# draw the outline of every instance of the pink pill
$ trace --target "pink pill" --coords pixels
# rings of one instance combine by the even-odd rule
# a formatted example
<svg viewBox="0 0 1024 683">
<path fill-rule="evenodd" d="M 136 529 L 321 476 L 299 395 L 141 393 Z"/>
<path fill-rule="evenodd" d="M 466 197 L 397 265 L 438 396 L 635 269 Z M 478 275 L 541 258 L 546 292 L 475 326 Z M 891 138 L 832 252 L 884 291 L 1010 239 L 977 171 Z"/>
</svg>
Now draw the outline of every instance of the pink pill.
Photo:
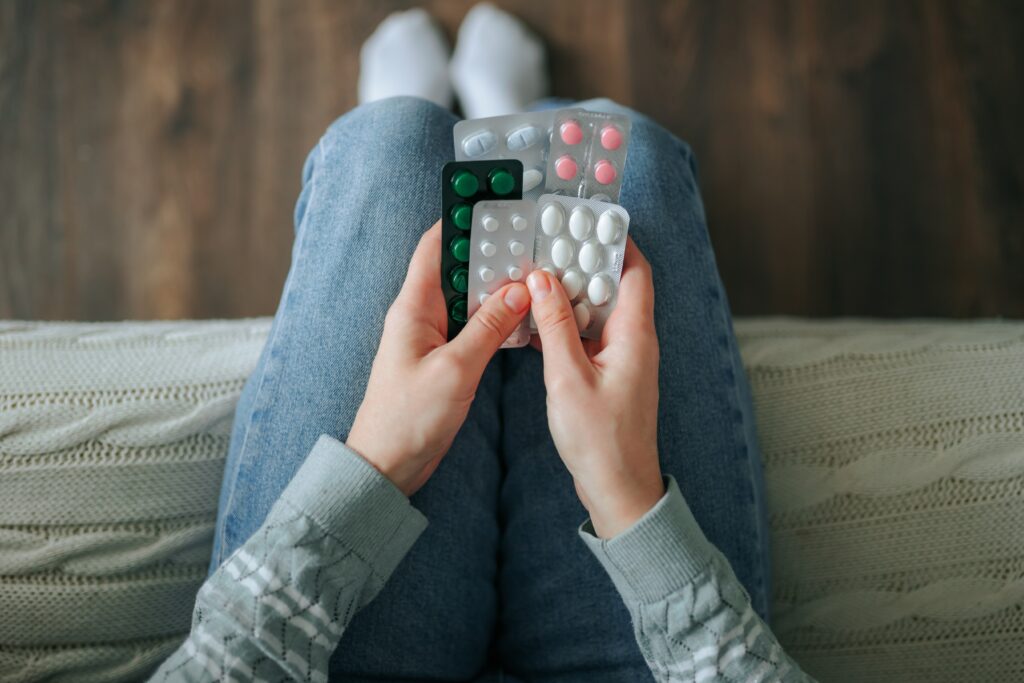
<svg viewBox="0 0 1024 683">
<path fill-rule="evenodd" d="M 576 177 L 578 170 L 577 163 L 570 155 L 564 155 L 555 161 L 555 171 L 559 178 L 563 180 L 570 180 Z"/>
<path fill-rule="evenodd" d="M 620 130 L 613 125 L 607 125 L 601 130 L 600 139 L 602 147 L 607 150 L 616 150 L 622 145 L 622 135 Z"/>
<path fill-rule="evenodd" d="M 579 123 L 574 120 L 571 120 L 564 123 L 560 126 L 560 133 L 562 141 L 568 145 L 575 145 L 580 143 L 583 137 L 583 133 Z"/>
<path fill-rule="evenodd" d="M 612 163 L 606 160 L 602 160 L 597 162 L 594 168 L 594 176 L 597 181 L 605 186 L 615 181 L 616 177 L 616 170 Z"/>
</svg>

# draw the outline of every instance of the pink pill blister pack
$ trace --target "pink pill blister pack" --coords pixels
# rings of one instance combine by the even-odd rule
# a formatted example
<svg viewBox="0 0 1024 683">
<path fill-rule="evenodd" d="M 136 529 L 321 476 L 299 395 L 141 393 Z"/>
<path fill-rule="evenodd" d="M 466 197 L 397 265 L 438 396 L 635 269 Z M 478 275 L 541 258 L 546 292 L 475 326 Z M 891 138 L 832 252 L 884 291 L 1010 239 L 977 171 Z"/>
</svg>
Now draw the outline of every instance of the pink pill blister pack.
<svg viewBox="0 0 1024 683">
<path fill-rule="evenodd" d="M 468 161 L 490 159 L 517 159 L 523 163 L 523 198 L 535 200 L 545 192 L 545 177 L 554 111 L 538 112 L 459 121 L 454 127 L 455 157 L 457 161 Z"/>
<path fill-rule="evenodd" d="M 625 209 L 616 204 L 595 200 L 548 194 L 538 200 L 536 210 L 536 235 L 533 259 L 534 267 L 545 270 L 559 278 L 573 306 L 573 311 L 581 337 L 599 339 L 604 326 L 616 304 L 630 219 Z"/>
<path fill-rule="evenodd" d="M 631 122 L 627 116 L 579 109 L 561 109 L 554 113 L 548 155 L 546 186 L 548 192 L 615 203 L 618 199 L 623 177 L 630 134 Z"/>
<path fill-rule="evenodd" d="M 535 239 L 536 204 L 532 200 L 488 200 L 477 202 L 473 208 L 472 228 L 470 234 L 470 245 L 468 289 L 468 317 L 472 316 L 487 298 L 503 286 L 514 281 L 523 282 L 532 270 Z M 530 339 L 529 316 L 503 344 L 501 348 L 515 348 L 527 345 Z"/>
</svg>

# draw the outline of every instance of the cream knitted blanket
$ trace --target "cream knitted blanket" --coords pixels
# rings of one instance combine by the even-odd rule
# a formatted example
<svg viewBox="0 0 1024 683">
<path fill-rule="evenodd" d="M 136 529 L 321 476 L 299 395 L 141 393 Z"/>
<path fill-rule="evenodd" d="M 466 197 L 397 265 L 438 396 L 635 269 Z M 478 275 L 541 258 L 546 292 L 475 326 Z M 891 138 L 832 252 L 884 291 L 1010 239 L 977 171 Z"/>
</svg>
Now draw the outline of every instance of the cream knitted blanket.
<svg viewBox="0 0 1024 683">
<path fill-rule="evenodd" d="M 1024 357 L 1024 323 L 904 323 L 749 320 L 736 324 L 754 393 L 767 473 L 775 563 L 775 630 L 792 655 L 811 673 L 826 681 L 945 681 L 1014 679 L 1024 670 L 1021 605 L 1024 584 Z M 116 681 L 137 679 L 175 648 L 188 628 L 193 596 L 205 574 L 220 476 L 234 404 L 270 325 L 266 319 L 226 322 L 83 324 L 0 323 L 0 681 Z"/>
</svg>

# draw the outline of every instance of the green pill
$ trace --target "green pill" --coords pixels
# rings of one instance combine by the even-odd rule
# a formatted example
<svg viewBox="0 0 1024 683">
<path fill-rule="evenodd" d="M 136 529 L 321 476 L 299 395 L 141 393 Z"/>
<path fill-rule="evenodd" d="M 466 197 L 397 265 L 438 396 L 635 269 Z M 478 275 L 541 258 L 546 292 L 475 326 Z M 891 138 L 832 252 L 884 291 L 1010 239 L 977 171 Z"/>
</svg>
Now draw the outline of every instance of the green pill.
<svg viewBox="0 0 1024 683">
<path fill-rule="evenodd" d="M 451 319 L 459 323 L 464 323 L 467 319 L 467 302 L 463 297 L 450 303 L 449 314 Z"/>
<path fill-rule="evenodd" d="M 513 191 L 515 184 L 515 180 L 512 174 L 504 169 L 495 169 L 489 175 L 489 181 L 491 189 L 495 194 L 502 195 L 506 195 Z"/>
<path fill-rule="evenodd" d="M 456 227 L 462 230 L 469 230 L 471 226 L 472 216 L 472 207 L 467 204 L 458 204 L 451 209 L 450 214 L 453 222 Z"/>
<path fill-rule="evenodd" d="M 450 243 L 449 248 L 450 252 L 454 258 L 463 263 L 467 263 L 469 259 L 470 241 L 468 237 L 461 235 L 457 235 Z"/>
<path fill-rule="evenodd" d="M 451 185 L 456 194 L 464 198 L 472 197 L 479 189 L 479 182 L 476 176 L 472 172 L 465 170 L 458 170 L 453 175 L 451 179 Z"/>
<path fill-rule="evenodd" d="M 468 269 L 464 266 L 457 266 L 449 272 L 449 282 L 454 290 L 461 293 L 466 293 L 468 290 Z"/>
</svg>

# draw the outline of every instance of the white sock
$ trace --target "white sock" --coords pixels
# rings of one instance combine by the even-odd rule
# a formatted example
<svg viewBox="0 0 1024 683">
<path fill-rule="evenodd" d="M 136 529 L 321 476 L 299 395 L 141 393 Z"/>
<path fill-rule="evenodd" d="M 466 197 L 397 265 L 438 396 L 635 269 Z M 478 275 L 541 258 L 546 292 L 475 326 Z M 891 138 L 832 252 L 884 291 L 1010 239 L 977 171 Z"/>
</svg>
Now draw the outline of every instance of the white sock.
<svg viewBox="0 0 1024 683">
<path fill-rule="evenodd" d="M 451 80 L 467 118 L 477 118 L 521 112 L 532 102 L 547 94 L 548 86 L 545 51 L 542 42 L 513 16 L 485 2 L 471 8 L 460 26 L 455 50 L 450 66 Z"/>
<path fill-rule="evenodd" d="M 360 72 L 358 86 L 358 100 L 362 103 L 400 95 L 415 96 L 430 100 L 446 108 L 452 106 L 452 90 L 448 72 L 449 49 L 444 36 L 426 11 L 421 8 L 390 14 L 363 44 L 360 55 Z"/>
</svg>

